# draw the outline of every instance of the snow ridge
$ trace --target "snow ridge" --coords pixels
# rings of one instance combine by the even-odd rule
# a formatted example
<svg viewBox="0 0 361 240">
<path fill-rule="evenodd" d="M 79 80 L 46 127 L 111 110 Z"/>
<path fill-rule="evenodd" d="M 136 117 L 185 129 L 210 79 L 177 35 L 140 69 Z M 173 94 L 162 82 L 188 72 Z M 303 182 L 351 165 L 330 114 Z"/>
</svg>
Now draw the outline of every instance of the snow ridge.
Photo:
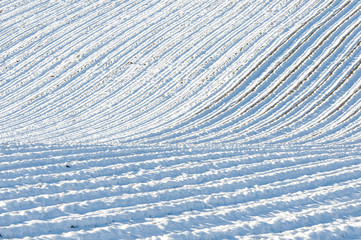
<svg viewBox="0 0 361 240">
<path fill-rule="evenodd" d="M 259 1 L 253 0 L 231 1 L 149 0 L 41 1 L 3 0 L 0 7 L 0 239 L 293 239 L 354 239 L 361 237 L 361 206 L 359 202 L 361 181 L 361 110 L 361 2 L 356 0 L 275 0 Z"/>
</svg>

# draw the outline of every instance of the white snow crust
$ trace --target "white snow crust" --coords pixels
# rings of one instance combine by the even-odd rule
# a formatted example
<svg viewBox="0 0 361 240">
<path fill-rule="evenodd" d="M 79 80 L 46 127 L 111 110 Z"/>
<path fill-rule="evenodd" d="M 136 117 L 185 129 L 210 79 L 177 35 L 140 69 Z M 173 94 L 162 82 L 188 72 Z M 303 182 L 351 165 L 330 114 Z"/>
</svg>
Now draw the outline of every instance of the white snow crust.
<svg viewBox="0 0 361 240">
<path fill-rule="evenodd" d="M 88 0 L 46 0 L 42 1 L 2 0 L 0 4 L 0 239 L 320 239 L 361 239 L 361 0 L 222 0 Z"/>
</svg>

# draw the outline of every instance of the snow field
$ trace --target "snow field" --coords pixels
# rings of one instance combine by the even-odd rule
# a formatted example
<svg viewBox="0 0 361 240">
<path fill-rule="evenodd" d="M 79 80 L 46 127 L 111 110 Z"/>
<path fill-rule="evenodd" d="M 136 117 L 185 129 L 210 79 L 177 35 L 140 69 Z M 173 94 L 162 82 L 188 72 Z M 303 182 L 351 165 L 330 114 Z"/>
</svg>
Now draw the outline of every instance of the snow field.
<svg viewBox="0 0 361 240">
<path fill-rule="evenodd" d="M 353 227 L 347 231 L 329 231 L 335 236 L 353 236 L 359 232 L 361 227 L 356 220 L 360 217 L 360 157 L 360 148 L 357 146 L 347 147 L 335 145 L 329 148 L 321 146 L 275 146 L 269 147 L 244 145 L 220 148 L 213 146 L 200 145 L 195 148 L 191 145 L 148 147 L 66 146 L 35 145 L 3 147 L 1 159 L 1 178 L 0 233 L 4 238 L 55 239 L 77 238 L 86 239 L 110 239 L 116 236 L 123 238 L 200 238 L 214 239 L 253 235 L 277 236 L 291 232 L 302 233 L 310 238 L 318 232 L 310 231 L 322 223 L 325 227 L 321 229 L 331 228 L 339 221 Z"/>
<path fill-rule="evenodd" d="M 358 1 L 267 1 L 257 4 L 253 1 L 203 1 L 199 2 L 189 1 L 128 1 L 52 2 L 6 4 L 2 13 L 1 57 L 3 63 L 0 90 L 2 111 L 0 135 L 4 142 L 24 142 L 108 144 L 119 143 L 197 143 L 220 142 L 260 143 L 303 142 L 356 143 L 358 134 L 359 104 L 360 25 L 360 5 Z"/>
<path fill-rule="evenodd" d="M 361 126 L 360 122 L 361 112 L 361 2 L 357 0 L 266 0 L 219 1 L 163 0 L 41 1 L 3 0 L 0 6 L 0 239 L 310 239 L 359 239 L 361 235 Z"/>
</svg>

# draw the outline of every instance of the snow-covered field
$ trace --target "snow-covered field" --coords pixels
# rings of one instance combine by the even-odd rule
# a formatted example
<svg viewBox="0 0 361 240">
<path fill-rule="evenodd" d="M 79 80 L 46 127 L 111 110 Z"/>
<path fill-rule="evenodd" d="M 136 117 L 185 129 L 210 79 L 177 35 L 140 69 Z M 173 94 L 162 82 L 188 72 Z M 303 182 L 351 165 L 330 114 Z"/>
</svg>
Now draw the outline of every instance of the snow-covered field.
<svg viewBox="0 0 361 240">
<path fill-rule="evenodd" d="M 16 0 L 0 0 L 0 239 L 236 239 L 361 239 L 361 0 L 199 0 L 61 0 L 39 1 Z"/>
</svg>

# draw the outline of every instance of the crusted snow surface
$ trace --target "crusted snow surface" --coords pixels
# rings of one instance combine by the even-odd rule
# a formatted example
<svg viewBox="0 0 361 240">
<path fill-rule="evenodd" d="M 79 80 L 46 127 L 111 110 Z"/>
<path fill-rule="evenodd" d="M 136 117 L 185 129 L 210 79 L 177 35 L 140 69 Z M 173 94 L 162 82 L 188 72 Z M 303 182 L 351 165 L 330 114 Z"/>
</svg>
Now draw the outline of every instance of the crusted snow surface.
<svg viewBox="0 0 361 240">
<path fill-rule="evenodd" d="M 352 239 L 361 239 L 361 2 L 357 0 L 256 0 L 226 1 L 162 0 L 42 1 L 2 0 L 0 7 L 0 239 Z"/>
</svg>

